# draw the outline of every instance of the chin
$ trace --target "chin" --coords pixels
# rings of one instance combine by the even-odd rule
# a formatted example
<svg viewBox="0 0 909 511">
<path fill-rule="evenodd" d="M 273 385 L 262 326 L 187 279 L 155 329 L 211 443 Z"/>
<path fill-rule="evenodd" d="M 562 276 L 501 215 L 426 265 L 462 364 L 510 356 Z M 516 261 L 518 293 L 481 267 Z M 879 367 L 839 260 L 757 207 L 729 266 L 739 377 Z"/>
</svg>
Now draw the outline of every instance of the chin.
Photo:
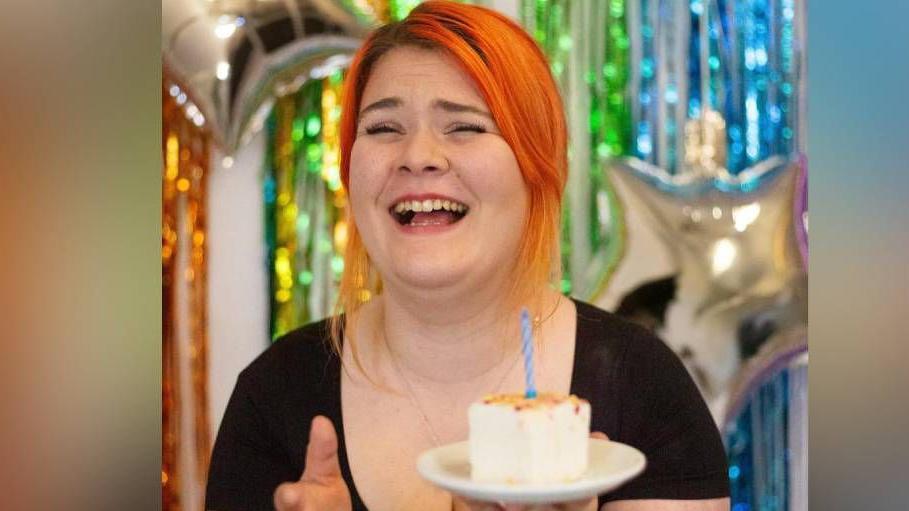
<svg viewBox="0 0 909 511">
<path fill-rule="evenodd" d="M 459 271 L 451 266 L 433 265 L 417 265 L 395 271 L 395 279 L 406 287 L 418 288 L 428 290 L 426 291 L 452 287 L 464 281 L 469 272 L 467 271 Z"/>
</svg>

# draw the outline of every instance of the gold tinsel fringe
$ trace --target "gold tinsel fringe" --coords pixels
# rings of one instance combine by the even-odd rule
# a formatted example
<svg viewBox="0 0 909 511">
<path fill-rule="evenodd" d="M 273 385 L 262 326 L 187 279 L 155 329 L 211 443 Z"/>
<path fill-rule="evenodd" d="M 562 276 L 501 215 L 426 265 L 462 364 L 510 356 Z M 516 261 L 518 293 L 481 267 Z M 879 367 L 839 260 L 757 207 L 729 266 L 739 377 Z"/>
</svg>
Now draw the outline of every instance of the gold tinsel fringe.
<svg viewBox="0 0 909 511">
<path fill-rule="evenodd" d="M 183 107 L 188 100 L 183 96 L 183 106 L 170 93 L 173 84 L 165 78 L 163 93 L 163 126 L 162 140 L 164 161 L 162 191 L 162 312 L 163 316 L 162 361 L 162 501 L 164 511 L 175 511 L 186 508 L 203 508 L 203 501 L 194 506 L 183 499 L 181 493 L 180 454 L 185 445 L 180 429 L 181 403 L 178 338 L 177 327 L 180 322 L 189 321 L 190 341 L 189 348 L 193 413 L 193 443 L 195 450 L 195 484 L 204 489 L 207 472 L 210 447 L 207 382 L 207 333 L 206 294 L 207 283 L 206 244 L 206 217 L 207 177 L 209 165 L 209 136 L 188 118 Z M 184 274 L 177 275 L 178 252 L 182 236 L 188 236 L 189 262 Z M 186 286 L 189 303 L 189 317 L 183 317 L 175 304 L 178 286 Z M 179 218 L 181 201 L 185 201 L 184 218 Z"/>
</svg>

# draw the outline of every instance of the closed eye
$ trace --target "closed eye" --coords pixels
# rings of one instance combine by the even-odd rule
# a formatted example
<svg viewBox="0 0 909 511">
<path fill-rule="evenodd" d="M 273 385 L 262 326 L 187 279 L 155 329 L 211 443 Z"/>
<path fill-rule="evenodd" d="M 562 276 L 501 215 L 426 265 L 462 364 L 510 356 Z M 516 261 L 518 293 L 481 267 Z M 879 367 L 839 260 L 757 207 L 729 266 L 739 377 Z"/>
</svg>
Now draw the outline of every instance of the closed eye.
<svg viewBox="0 0 909 511">
<path fill-rule="evenodd" d="M 379 123 L 366 127 L 365 130 L 366 134 L 370 135 L 386 133 L 400 133 L 399 129 L 393 125 L 386 123 Z"/>
<path fill-rule="evenodd" d="M 487 133 L 485 127 L 479 124 L 469 123 L 460 123 L 454 125 L 449 129 L 448 133 L 460 132 L 464 132 Z"/>
</svg>

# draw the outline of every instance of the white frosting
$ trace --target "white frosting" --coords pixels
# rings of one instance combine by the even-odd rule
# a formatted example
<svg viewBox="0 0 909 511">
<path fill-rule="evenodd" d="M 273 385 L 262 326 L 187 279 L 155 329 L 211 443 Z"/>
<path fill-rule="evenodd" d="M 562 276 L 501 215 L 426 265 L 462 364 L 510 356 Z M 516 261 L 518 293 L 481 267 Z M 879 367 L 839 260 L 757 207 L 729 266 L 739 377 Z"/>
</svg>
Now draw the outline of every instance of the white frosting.
<svg viewBox="0 0 909 511">
<path fill-rule="evenodd" d="M 470 406 L 469 411 L 471 478 L 479 482 L 538 483 L 564 482 L 579 478 L 587 468 L 590 419 L 590 404 L 573 396 L 559 396 L 545 394 L 536 399 L 525 399 L 521 396 L 490 396 Z"/>
</svg>

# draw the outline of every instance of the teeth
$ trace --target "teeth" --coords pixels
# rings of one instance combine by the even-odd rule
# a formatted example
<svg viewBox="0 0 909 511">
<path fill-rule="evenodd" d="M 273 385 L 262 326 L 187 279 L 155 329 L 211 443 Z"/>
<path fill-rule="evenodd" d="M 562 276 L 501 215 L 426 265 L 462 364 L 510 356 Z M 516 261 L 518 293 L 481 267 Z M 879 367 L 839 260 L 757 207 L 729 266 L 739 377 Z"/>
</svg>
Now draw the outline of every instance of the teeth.
<svg viewBox="0 0 909 511">
<path fill-rule="evenodd" d="M 442 210 L 450 211 L 460 213 L 464 213 L 468 208 L 464 205 L 453 201 L 437 199 L 427 199 L 420 201 L 402 201 L 395 205 L 393 209 L 395 213 L 399 214 L 411 211 L 416 212 L 426 212 Z"/>
</svg>

